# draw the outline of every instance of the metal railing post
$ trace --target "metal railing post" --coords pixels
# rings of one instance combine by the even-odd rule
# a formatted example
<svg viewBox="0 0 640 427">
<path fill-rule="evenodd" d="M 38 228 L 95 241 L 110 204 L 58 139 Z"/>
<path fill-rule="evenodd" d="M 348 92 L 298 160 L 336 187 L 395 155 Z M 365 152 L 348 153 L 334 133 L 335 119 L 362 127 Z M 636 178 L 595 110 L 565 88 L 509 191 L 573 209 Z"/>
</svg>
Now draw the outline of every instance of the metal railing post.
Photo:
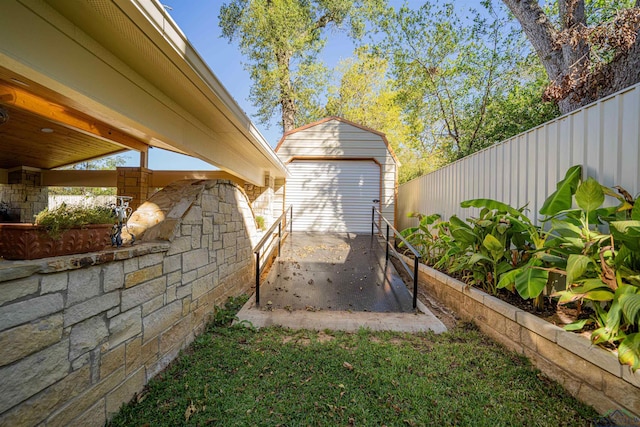
<svg viewBox="0 0 640 427">
<path fill-rule="evenodd" d="M 413 308 L 416 309 L 417 307 L 418 281 L 418 277 L 419 259 L 418 257 L 414 257 L 414 262 L 413 293 Z"/>
<path fill-rule="evenodd" d="M 372 206 L 371 224 L 371 233 L 372 237 L 374 235 L 374 231 L 375 215 L 375 207 Z"/>
<path fill-rule="evenodd" d="M 278 255 L 276 256 L 280 256 L 281 252 L 281 248 L 282 230 L 281 223 L 279 223 L 278 228 Z"/>
<path fill-rule="evenodd" d="M 260 299 L 260 291 L 259 293 L 260 285 L 260 250 L 255 251 L 256 257 L 256 274 L 255 279 L 256 291 L 256 305 L 258 305 L 259 307 Z"/>
<path fill-rule="evenodd" d="M 389 224 L 387 224 L 386 227 L 386 260 L 390 259 L 389 258 Z"/>
</svg>

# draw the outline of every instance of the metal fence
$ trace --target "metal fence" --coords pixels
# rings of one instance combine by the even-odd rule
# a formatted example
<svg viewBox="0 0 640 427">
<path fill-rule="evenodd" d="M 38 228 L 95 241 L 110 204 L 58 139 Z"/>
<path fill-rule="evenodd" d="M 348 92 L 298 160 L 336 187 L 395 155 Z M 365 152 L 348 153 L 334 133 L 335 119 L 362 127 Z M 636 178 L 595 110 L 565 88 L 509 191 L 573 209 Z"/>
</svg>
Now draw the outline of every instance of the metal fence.
<svg viewBox="0 0 640 427">
<path fill-rule="evenodd" d="M 427 214 L 438 213 L 447 219 L 454 214 L 463 219 L 478 213 L 478 209 L 464 209 L 459 206 L 461 201 L 477 198 L 491 198 L 507 203 L 514 207 L 521 207 L 528 204 L 528 217 L 537 222 L 539 216 L 538 212 L 547 196 L 555 190 L 555 186 L 570 166 L 578 164 L 583 165 L 583 175 L 593 177 L 608 187 L 619 185 L 635 196 L 640 193 L 640 83 L 615 94 L 460 160 L 432 173 L 422 176 L 400 186 L 398 192 L 398 226 L 400 230 L 417 224 L 417 220 L 406 216 L 413 211 Z"/>
</svg>

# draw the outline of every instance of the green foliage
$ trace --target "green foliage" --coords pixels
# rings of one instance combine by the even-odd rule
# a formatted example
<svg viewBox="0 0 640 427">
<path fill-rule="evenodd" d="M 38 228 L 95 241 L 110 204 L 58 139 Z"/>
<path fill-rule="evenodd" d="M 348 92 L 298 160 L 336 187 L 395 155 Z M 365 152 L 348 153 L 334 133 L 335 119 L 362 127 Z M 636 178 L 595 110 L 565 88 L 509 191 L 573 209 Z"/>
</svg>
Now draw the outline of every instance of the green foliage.
<svg viewBox="0 0 640 427">
<path fill-rule="evenodd" d="M 128 156 L 120 155 L 116 155 L 100 159 L 82 162 L 63 168 L 69 170 L 115 170 L 117 167 L 125 165 L 128 158 Z M 88 197 L 107 195 L 116 195 L 117 189 L 114 187 L 49 187 L 48 191 L 50 195 L 80 195 Z"/>
<path fill-rule="evenodd" d="M 88 207 L 80 206 L 68 206 L 64 203 L 52 210 L 46 209 L 42 211 L 35 216 L 35 224 L 44 227 L 48 233 L 53 237 L 57 237 L 66 230 L 72 228 L 85 226 L 91 224 L 111 224 L 115 223 L 116 218 L 111 208 L 103 206 Z"/>
<path fill-rule="evenodd" d="M 210 326 L 214 327 L 229 326 L 235 320 L 237 320 L 237 314 L 243 306 L 248 301 L 248 295 L 244 294 L 236 297 L 229 297 L 223 307 L 215 306 L 214 315 Z"/>
<path fill-rule="evenodd" d="M 557 183 L 555 192 L 548 196 L 540 210 L 540 214 L 549 216 L 553 216 L 561 212 L 571 208 L 571 204 L 572 196 L 576 191 L 578 183 L 581 178 L 582 169 L 580 165 L 577 165 L 570 168 L 566 173 L 564 179 Z"/>
<path fill-rule="evenodd" d="M 265 228 L 265 218 L 259 215 L 255 217 L 256 225 L 259 230 L 264 230 Z"/>
<path fill-rule="evenodd" d="M 316 59 L 326 42 L 323 32 L 331 26 L 341 29 L 347 27 L 353 37 L 359 37 L 363 31 L 366 12 L 372 12 L 378 4 L 376 0 L 351 1 L 347 0 L 317 0 L 309 1 L 287 0 L 233 0 L 221 5 L 219 19 L 222 35 L 230 41 L 237 41 L 241 52 L 247 59 L 246 67 L 253 82 L 250 93 L 251 100 L 258 109 L 258 120 L 266 125 L 279 110 L 282 118 L 283 132 L 306 123 L 306 117 L 317 115 L 319 110 L 319 97 L 326 87 L 327 73 L 326 67 Z"/>
<path fill-rule="evenodd" d="M 419 221 L 419 226 L 406 229 L 401 232 L 402 236 L 421 254 L 422 261 L 427 264 L 434 264 L 442 255 L 444 250 L 446 250 L 446 244 L 438 235 L 437 229 L 439 225 L 440 215 L 434 214 L 427 216 L 417 213 L 412 213 L 408 217 L 416 217 Z M 404 243 L 400 242 L 399 247 L 405 247 Z"/>
<path fill-rule="evenodd" d="M 393 86 L 393 81 L 388 74 L 389 60 L 366 45 L 355 50 L 355 57 L 341 61 L 337 69 L 339 82 L 330 86 L 325 116 L 338 116 L 378 131 L 384 133 L 400 161 L 398 181 L 402 183 L 432 171 L 444 164 L 444 158 L 440 152 L 424 147 L 412 137 L 411 130 L 407 122 L 406 113 L 399 101 L 398 92 Z"/>
<path fill-rule="evenodd" d="M 482 2 L 482 10 L 462 10 L 457 3 L 424 2 L 417 10 L 404 6 L 396 10 L 391 9 L 380 21 L 379 27 L 385 38 L 377 47 L 392 59 L 392 71 L 398 96 L 398 102 L 404 110 L 416 152 L 440 152 L 451 162 L 556 117 L 559 111 L 552 105 L 541 102 L 542 91 L 545 83 L 542 70 L 537 59 L 523 55 L 522 40 L 510 24 L 510 17 L 498 3 Z"/>
<path fill-rule="evenodd" d="M 550 296 L 558 298 L 558 304 L 589 304 L 595 312 L 593 318 L 568 325 L 568 330 L 580 330 L 587 325 L 594 324 L 596 328 L 592 334 L 592 341 L 596 344 L 619 345 L 619 362 L 631 365 L 634 370 L 640 368 L 640 353 L 637 339 L 640 322 L 640 236 L 639 203 L 620 188 L 619 194 L 590 177 L 582 181 L 580 165 L 570 168 L 540 209 L 549 230 L 544 230 L 536 226 L 522 213 L 523 209 L 515 209 L 501 202 L 488 199 L 465 200 L 460 206 L 480 208 L 479 216 L 468 218 L 468 224 L 454 216 L 438 225 L 439 234 L 432 240 L 440 242 L 438 254 L 443 254 L 433 265 L 461 278 L 468 284 L 481 287 L 491 294 L 502 288 L 517 292 L 523 299 L 535 299 L 537 308 L 544 302 L 543 295 L 551 293 L 550 272 L 559 273 L 566 278 L 566 289 L 558 290 Z M 612 198 L 618 202 L 617 206 L 602 208 L 603 204 Z"/>
</svg>

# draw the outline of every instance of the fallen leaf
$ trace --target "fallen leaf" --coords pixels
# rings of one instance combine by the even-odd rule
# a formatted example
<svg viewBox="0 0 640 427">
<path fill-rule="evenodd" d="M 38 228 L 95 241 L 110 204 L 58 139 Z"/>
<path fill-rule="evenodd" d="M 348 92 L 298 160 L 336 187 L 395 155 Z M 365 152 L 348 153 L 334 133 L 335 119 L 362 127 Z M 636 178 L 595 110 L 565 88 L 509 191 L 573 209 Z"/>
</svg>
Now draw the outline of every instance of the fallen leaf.
<svg viewBox="0 0 640 427">
<path fill-rule="evenodd" d="M 353 370 L 353 366 L 349 363 L 345 361 L 344 363 L 343 361 L 343 367 L 347 368 L 349 370 Z"/>
<path fill-rule="evenodd" d="M 187 408 L 185 412 L 185 421 L 188 422 L 191 416 L 197 412 L 197 409 L 193 403 L 193 401 L 192 400 L 190 404 Z"/>
</svg>

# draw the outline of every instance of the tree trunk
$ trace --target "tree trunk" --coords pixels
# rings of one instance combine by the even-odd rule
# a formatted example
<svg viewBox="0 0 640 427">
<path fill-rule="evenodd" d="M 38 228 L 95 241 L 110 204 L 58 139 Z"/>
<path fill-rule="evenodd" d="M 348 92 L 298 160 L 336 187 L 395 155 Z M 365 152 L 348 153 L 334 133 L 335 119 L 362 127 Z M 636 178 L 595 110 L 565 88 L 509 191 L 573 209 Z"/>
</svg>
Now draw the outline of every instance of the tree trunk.
<svg viewBox="0 0 640 427">
<path fill-rule="evenodd" d="M 555 47 L 554 38 L 557 37 L 557 32 L 544 12 L 540 7 L 537 0 L 503 0 L 503 1 L 519 21 L 527 37 L 533 46 L 545 69 L 550 80 L 556 79 L 562 72 L 564 64 L 564 59 L 561 51 Z"/>
<path fill-rule="evenodd" d="M 520 23 L 524 32 L 533 46 L 549 77 L 552 96 L 556 101 L 562 113 L 567 113 L 627 87 L 640 81 L 640 46 L 638 38 L 630 50 L 625 53 L 615 52 L 615 59 L 608 64 L 594 67 L 590 57 L 590 47 L 586 40 L 581 38 L 580 30 L 586 26 L 585 0 L 558 0 L 558 7 L 560 15 L 560 29 L 554 28 L 549 18 L 540 7 L 537 0 L 503 0 Z M 640 4 L 640 0 L 636 0 L 636 7 Z M 578 42 L 570 43 L 572 38 Z"/>
<path fill-rule="evenodd" d="M 283 134 L 296 128 L 295 124 L 296 108 L 292 84 L 290 78 L 290 57 L 285 53 L 277 52 L 276 57 L 278 66 L 281 112 Z"/>
</svg>

